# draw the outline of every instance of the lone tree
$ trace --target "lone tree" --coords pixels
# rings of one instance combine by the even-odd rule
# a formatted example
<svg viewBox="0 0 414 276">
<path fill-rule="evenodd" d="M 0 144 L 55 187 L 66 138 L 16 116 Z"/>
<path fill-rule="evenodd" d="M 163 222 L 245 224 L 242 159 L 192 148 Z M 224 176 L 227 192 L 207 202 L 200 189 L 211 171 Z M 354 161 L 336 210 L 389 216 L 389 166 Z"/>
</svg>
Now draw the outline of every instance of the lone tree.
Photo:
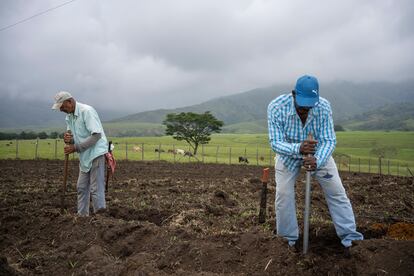
<svg viewBox="0 0 414 276">
<path fill-rule="evenodd" d="M 174 139 L 180 141 L 184 140 L 191 146 L 193 150 L 193 154 L 196 155 L 199 144 L 206 144 L 211 140 L 210 135 L 213 133 L 220 133 L 223 122 L 217 119 L 208 111 L 201 114 L 190 112 L 183 112 L 178 114 L 174 113 L 167 114 L 163 124 L 166 125 L 166 135 L 172 135 Z"/>
</svg>

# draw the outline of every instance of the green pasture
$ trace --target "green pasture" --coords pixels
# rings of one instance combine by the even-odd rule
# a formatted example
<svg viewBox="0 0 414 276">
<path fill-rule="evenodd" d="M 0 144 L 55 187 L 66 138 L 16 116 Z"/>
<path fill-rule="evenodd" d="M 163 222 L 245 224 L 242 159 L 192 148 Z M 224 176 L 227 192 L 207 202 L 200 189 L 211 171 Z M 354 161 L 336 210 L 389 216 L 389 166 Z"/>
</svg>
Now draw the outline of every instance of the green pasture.
<svg viewBox="0 0 414 276">
<path fill-rule="evenodd" d="M 208 145 L 200 146 L 196 157 L 190 157 L 171 154 L 167 150 L 181 149 L 191 151 L 187 143 L 175 140 L 170 136 L 154 137 L 114 137 L 109 139 L 115 144 L 114 154 L 117 159 L 140 160 L 163 160 L 173 162 L 193 162 L 198 161 L 202 162 L 234 164 L 238 163 L 238 156 L 247 156 L 250 165 L 274 166 L 274 153 L 270 150 L 267 134 L 215 134 Z M 408 175 L 407 167 L 414 171 L 414 132 L 375 132 L 354 131 L 350 132 L 337 132 L 337 145 L 334 156 L 340 170 L 358 171 L 375 173 L 379 171 L 379 162 L 381 162 L 381 173 Z M 39 140 L 0 141 L 0 159 L 63 159 L 63 140 L 46 139 Z M 383 155 L 380 161 L 379 155 Z M 75 154 L 72 158 L 76 158 Z"/>
</svg>

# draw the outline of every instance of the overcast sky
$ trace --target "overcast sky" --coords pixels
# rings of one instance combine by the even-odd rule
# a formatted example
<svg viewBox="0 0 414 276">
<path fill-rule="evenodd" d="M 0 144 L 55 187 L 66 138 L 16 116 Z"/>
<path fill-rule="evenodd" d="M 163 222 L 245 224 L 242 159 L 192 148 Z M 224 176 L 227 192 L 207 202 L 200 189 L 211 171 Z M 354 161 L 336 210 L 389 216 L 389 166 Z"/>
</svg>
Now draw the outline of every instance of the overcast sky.
<svg viewBox="0 0 414 276">
<path fill-rule="evenodd" d="M 322 93 L 323 83 L 335 80 L 346 80 L 355 82 L 376 81 L 398 81 L 412 78 L 414 70 L 413 48 L 414 2 L 409 0 L 388 1 L 384 0 L 309 1 L 305 0 L 274 1 L 226 0 L 78 0 L 62 7 L 0 32 L 0 95 L 16 97 L 50 99 L 60 90 L 67 90 L 83 102 L 96 106 L 113 105 L 118 109 L 136 112 L 158 108 L 171 108 L 193 104 L 217 97 L 282 83 L 294 84 L 297 77 L 306 73 L 315 75 L 320 79 Z M 0 29 L 4 27 L 63 3 L 68 0 L 0 0 Z"/>
</svg>

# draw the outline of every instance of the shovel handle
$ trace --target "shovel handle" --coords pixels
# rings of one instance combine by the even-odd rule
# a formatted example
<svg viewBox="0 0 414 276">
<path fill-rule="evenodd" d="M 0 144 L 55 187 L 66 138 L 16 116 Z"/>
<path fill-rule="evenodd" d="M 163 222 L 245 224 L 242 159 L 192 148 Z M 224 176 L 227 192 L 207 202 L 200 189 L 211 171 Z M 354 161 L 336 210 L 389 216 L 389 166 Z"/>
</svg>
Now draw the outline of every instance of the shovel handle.
<svg viewBox="0 0 414 276">
<path fill-rule="evenodd" d="M 61 208 L 64 209 L 65 207 L 65 197 L 67 182 L 68 168 L 69 158 L 69 154 L 65 154 L 64 167 L 63 183 L 62 190 L 61 204 Z M 71 133 L 71 131 L 69 130 L 66 132 Z M 70 143 L 65 143 L 68 144 Z"/>
</svg>

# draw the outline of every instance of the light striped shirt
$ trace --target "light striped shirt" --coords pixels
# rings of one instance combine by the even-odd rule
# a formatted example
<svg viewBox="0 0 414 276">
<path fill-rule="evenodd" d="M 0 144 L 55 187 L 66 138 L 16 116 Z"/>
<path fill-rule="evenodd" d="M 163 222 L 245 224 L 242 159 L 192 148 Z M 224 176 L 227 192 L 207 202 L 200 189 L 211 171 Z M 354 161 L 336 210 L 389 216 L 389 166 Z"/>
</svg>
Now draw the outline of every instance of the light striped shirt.
<svg viewBox="0 0 414 276">
<path fill-rule="evenodd" d="M 318 105 L 310 110 L 304 127 L 296 111 L 292 94 L 286 94 L 278 97 L 269 104 L 267 113 L 268 117 L 269 140 L 272 150 L 277 153 L 285 166 L 291 171 L 301 166 L 303 161 L 300 152 L 300 147 L 302 142 L 307 139 L 309 133 L 312 133 L 313 138 L 318 141 L 316 151 L 314 155 L 317 161 L 317 168 L 323 167 L 335 149 L 336 143 L 336 138 L 330 104 L 326 99 L 320 97 Z"/>
</svg>

